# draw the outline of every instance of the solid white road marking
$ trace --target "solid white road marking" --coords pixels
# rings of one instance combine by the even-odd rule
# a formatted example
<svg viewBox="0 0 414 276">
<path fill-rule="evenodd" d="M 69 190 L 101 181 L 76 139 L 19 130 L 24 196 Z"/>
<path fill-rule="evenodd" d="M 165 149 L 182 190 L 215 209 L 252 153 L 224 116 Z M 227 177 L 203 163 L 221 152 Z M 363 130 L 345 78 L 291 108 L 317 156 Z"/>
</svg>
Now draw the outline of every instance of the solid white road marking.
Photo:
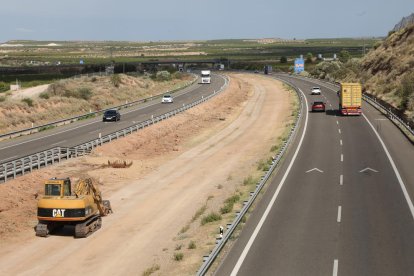
<svg viewBox="0 0 414 276">
<path fill-rule="evenodd" d="M 343 185 L 343 175 L 340 175 L 340 185 Z"/>
<path fill-rule="evenodd" d="M 358 172 L 362 173 L 366 171 L 371 171 L 377 173 L 378 173 L 378 171 L 374 169 L 368 167 Z"/>
<path fill-rule="evenodd" d="M 341 162 L 343 162 L 344 156 L 345 155 L 341 154 Z"/>
<path fill-rule="evenodd" d="M 319 171 L 317 172 L 323 173 L 323 171 L 317 168 L 312 168 L 314 169 L 311 169 L 305 172 L 308 173 L 314 171 Z"/>
<path fill-rule="evenodd" d="M 374 132 L 379 140 L 387 156 L 397 178 L 406 200 L 412 215 L 412 216 L 414 220 L 414 206 L 407 191 L 406 187 L 396 166 L 385 144 L 373 125 L 372 124 L 364 114 L 362 114 L 363 116 L 371 127 Z"/>
<path fill-rule="evenodd" d="M 334 260 L 333 269 L 333 276 L 337 276 L 338 274 L 338 260 L 336 259 Z"/>
<path fill-rule="evenodd" d="M 342 206 L 338 206 L 338 210 L 337 221 L 339 224 L 341 221 L 341 216 Z"/>
<path fill-rule="evenodd" d="M 282 188 L 293 165 L 296 159 L 303 142 L 306 133 L 308 122 L 308 112 L 305 112 L 305 120 L 304 129 L 297 148 L 288 167 L 271 200 L 254 231 L 237 262 L 231 273 L 231 276 L 236 276 L 242 265 L 253 243 L 265 221 Z M 306 106 L 305 110 L 309 110 L 308 102 L 305 95 L 301 89 L 299 89 L 303 97 Z"/>
</svg>

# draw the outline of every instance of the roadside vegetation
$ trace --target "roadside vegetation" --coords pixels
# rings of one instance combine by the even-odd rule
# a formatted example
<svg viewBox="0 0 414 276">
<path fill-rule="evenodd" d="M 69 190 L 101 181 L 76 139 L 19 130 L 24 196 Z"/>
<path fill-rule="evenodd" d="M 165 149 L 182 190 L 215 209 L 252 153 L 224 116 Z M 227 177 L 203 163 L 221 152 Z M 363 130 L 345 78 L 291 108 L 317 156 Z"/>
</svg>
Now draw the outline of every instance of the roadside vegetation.
<svg viewBox="0 0 414 276">
<path fill-rule="evenodd" d="M 78 79 L 66 79 L 53 82 L 46 91 L 36 96 L 30 97 L 26 97 L 20 100 L 12 98 L 10 92 L 0 94 L 0 134 L 25 128 L 42 124 L 88 113 L 106 108 L 123 104 L 156 95 L 182 87 L 186 85 L 192 81 L 192 76 L 185 74 L 171 74 L 167 72 L 169 74 L 167 79 L 157 80 L 148 75 L 131 76 L 122 74 L 116 74 L 112 76 L 104 77 L 86 77 Z"/>
</svg>

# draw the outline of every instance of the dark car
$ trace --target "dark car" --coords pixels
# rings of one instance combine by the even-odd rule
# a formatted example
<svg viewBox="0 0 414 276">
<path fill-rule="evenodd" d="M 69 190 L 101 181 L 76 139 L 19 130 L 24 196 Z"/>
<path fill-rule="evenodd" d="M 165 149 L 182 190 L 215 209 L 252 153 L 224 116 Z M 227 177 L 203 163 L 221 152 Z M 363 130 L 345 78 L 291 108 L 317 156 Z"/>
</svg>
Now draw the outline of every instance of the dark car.
<svg viewBox="0 0 414 276">
<path fill-rule="evenodd" d="M 108 121 L 119 121 L 121 117 L 119 111 L 115 110 L 108 110 L 104 112 L 103 118 L 103 122 Z"/>
<path fill-rule="evenodd" d="M 312 112 L 317 112 L 317 111 L 321 112 L 325 112 L 325 103 L 321 101 L 315 101 L 314 103 L 313 101 L 312 108 Z"/>
</svg>

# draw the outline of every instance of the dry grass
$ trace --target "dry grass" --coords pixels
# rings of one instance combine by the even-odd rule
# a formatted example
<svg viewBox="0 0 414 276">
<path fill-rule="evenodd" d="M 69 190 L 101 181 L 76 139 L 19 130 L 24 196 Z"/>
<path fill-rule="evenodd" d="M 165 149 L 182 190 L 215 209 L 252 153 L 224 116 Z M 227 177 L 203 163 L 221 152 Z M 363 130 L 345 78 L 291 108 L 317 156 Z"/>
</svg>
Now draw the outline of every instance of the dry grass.
<svg viewBox="0 0 414 276">
<path fill-rule="evenodd" d="M 71 117 L 102 109 L 107 107 L 119 105 L 162 93 L 179 87 L 191 80 L 190 75 L 183 79 L 174 79 L 170 81 L 160 82 L 154 81 L 147 77 L 136 77 L 120 75 L 120 82 L 117 88 L 112 84 L 110 77 L 102 77 L 61 80 L 51 85 L 42 97 L 37 97 L 31 100 L 32 107 L 25 102 L 14 100 L 6 96 L 0 103 L 0 133 L 5 133 L 29 127 L 33 125 L 39 125 Z"/>
</svg>

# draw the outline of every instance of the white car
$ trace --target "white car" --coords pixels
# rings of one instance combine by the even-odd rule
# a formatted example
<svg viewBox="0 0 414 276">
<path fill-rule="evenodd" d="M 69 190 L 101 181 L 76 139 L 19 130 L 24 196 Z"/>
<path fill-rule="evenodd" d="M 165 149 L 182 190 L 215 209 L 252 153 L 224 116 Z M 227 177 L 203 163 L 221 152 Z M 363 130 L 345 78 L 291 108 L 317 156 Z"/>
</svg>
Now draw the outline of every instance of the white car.
<svg viewBox="0 0 414 276">
<path fill-rule="evenodd" d="M 160 102 L 165 103 L 173 103 L 173 98 L 172 96 L 167 94 L 168 95 L 164 95 L 162 98 L 162 101 Z"/>
<path fill-rule="evenodd" d="M 321 90 L 320 87 L 313 87 L 311 90 L 311 95 L 319 95 L 321 94 Z"/>
</svg>

